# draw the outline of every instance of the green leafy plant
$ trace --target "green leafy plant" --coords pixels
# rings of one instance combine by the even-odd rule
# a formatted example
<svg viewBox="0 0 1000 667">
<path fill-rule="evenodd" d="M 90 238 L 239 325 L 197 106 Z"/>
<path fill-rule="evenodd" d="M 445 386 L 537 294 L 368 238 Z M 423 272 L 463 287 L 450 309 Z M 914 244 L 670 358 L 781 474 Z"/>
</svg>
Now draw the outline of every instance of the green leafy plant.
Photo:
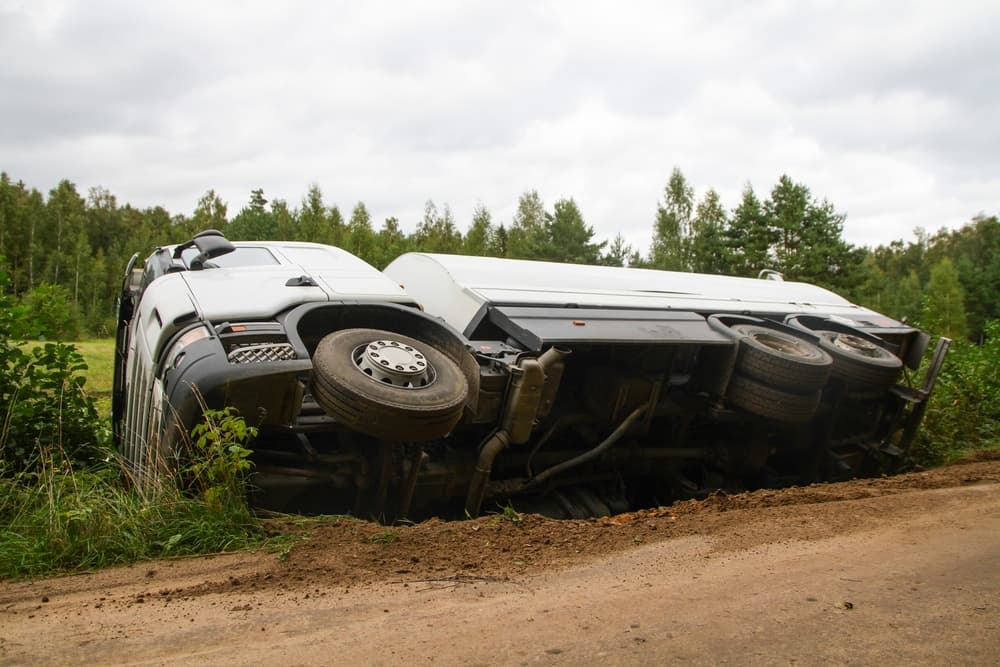
<svg viewBox="0 0 1000 667">
<path fill-rule="evenodd" d="M 123 485 L 124 469 L 116 453 L 110 450 L 110 428 L 97 415 L 92 398 L 85 392 L 84 359 L 73 347 L 50 342 L 29 349 L 14 336 L 24 315 L 6 294 L 6 276 L 0 270 L 0 577 L 34 576 L 63 571 L 78 571 L 151 558 L 215 552 L 258 545 L 263 538 L 259 521 L 251 514 L 246 501 L 246 476 L 250 468 L 246 443 L 257 433 L 231 410 L 207 411 L 205 422 L 194 431 L 186 478 L 195 480 L 193 488 L 168 483 L 151 498 Z"/>
<path fill-rule="evenodd" d="M 245 505 L 247 477 L 252 465 L 249 458 L 252 453 L 245 445 L 257 435 L 257 429 L 248 425 L 233 407 L 227 407 L 221 410 L 205 410 L 203 420 L 193 428 L 190 435 L 192 443 L 193 457 L 186 470 L 195 481 L 195 487 L 201 492 L 207 504 L 228 507 Z"/>
<path fill-rule="evenodd" d="M 516 511 L 512 504 L 509 503 L 501 509 L 503 510 L 494 517 L 491 523 L 496 524 L 502 522 L 508 522 L 516 526 L 519 526 L 523 524 L 524 518 L 522 514 Z"/>
</svg>

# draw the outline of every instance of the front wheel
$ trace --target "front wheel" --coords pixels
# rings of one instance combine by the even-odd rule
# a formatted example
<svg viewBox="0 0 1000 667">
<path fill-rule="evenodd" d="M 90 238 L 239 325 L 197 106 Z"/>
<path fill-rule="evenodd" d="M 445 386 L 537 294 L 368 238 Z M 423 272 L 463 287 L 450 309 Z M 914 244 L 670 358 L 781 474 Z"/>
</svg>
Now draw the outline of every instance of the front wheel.
<svg viewBox="0 0 1000 667">
<path fill-rule="evenodd" d="M 461 417 L 468 392 L 468 382 L 454 361 L 428 344 L 394 332 L 374 329 L 348 329 L 330 334 L 321 340 L 313 356 L 313 391 L 315 399 L 325 412 L 354 430 L 377 438 L 406 441 L 425 441 L 449 434 Z"/>
</svg>

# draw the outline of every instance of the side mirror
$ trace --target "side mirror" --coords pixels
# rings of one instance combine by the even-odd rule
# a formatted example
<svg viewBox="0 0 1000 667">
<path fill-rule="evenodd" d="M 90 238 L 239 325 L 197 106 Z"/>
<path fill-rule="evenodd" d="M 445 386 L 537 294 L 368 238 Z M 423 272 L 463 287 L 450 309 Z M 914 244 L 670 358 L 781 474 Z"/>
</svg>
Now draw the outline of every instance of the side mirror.
<svg viewBox="0 0 1000 667">
<path fill-rule="evenodd" d="M 209 260 L 222 255 L 227 254 L 235 250 L 233 244 L 224 237 L 220 235 L 208 235 L 200 234 L 193 239 L 195 247 L 199 250 L 199 254 L 195 261 L 199 259 L 203 261 Z"/>
<path fill-rule="evenodd" d="M 190 261 L 188 269 L 197 270 L 203 269 L 206 262 L 212 259 L 229 253 L 235 250 L 235 246 L 224 237 L 222 233 L 217 230 L 206 230 L 194 236 L 192 240 L 178 246 L 174 249 L 173 258 L 178 260 L 182 255 L 183 251 L 192 247 L 197 248 L 199 254 Z"/>
</svg>

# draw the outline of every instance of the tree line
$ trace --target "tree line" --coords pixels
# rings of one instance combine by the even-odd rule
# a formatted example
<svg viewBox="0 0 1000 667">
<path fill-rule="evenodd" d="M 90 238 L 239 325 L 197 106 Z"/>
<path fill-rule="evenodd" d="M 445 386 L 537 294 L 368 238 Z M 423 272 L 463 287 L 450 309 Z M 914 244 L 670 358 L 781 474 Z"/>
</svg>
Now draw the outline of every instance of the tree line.
<svg viewBox="0 0 1000 667">
<path fill-rule="evenodd" d="M 338 245 L 381 269 L 402 252 L 423 251 L 753 276 L 765 269 L 777 270 L 788 279 L 816 283 L 893 317 L 919 323 L 940 334 L 981 340 L 987 321 L 1000 319 L 1000 221 L 994 216 L 978 215 L 960 229 L 929 234 L 919 229 L 911 241 L 899 240 L 873 248 L 854 246 L 843 240 L 844 215 L 825 199 L 819 201 L 806 186 L 784 174 L 765 196 L 747 184 L 736 207 L 727 208 L 713 187 L 699 198 L 679 168 L 674 168 L 651 215 L 651 244 L 647 250 L 635 248 L 620 234 L 609 240 L 597 240 L 574 198 L 561 198 L 549 208 L 535 189 L 524 192 L 510 221 L 497 221 L 483 203 L 477 205 L 463 234 L 447 203 L 440 207 L 428 200 L 413 233 L 404 232 L 399 220 L 390 216 L 377 225 L 364 202 L 358 202 L 346 216 L 336 204 L 327 204 L 319 185 L 312 185 L 296 207 L 281 199 L 268 200 L 261 189 L 252 190 L 247 203 L 230 219 L 227 204 L 211 189 L 200 198 L 191 215 L 172 213 L 160 206 L 142 209 L 119 203 L 113 194 L 98 186 L 81 195 L 74 184 L 64 179 L 46 195 L 0 172 L 0 254 L 9 282 L 5 289 L 26 315 L 24 336 L 74 338 L 84 334 L 109 335 L 114 329 L 113 306 L 127 261 L 135 251 L 144 256 L 152 247 L 185 241 L 203 229 L 220 229 L 232 240 L 302 240 Z"/>
</svg>

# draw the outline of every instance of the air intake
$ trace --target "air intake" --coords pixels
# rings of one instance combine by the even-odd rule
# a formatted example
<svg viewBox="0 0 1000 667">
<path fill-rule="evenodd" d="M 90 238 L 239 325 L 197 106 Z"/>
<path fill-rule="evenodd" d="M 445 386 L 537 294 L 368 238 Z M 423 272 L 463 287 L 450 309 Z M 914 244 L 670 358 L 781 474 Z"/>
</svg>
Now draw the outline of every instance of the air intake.
<svg viewBox="0 0 1000 667">
<path fill-rule="evenodd" d="M 291 360 L 297 358 L 291 343 L 265 343 L 244 345 L 233 348 L 228 354 L 228 361 L 239 364 Z"/>
</svg>

